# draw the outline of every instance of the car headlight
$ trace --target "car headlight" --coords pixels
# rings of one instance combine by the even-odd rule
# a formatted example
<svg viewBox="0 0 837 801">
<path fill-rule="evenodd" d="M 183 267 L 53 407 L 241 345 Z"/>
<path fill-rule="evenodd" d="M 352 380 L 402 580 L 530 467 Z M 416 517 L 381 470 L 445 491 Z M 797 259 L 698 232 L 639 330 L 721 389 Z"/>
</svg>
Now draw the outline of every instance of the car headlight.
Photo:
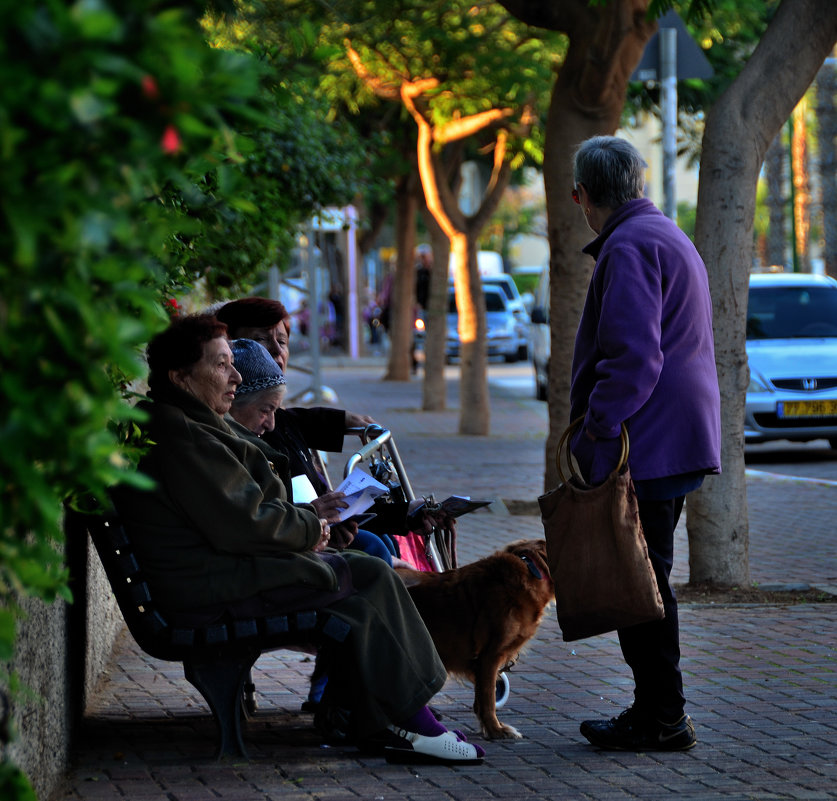
<svg viewBox="0 0 837 801">
<path fill-rule="evenodd" d="M 767 386 L 765 381 L 759 376 L 751 372 L 749 384 L 746 390 L 748 394 L 769 392 L 770 390 Z"/>
</svg>

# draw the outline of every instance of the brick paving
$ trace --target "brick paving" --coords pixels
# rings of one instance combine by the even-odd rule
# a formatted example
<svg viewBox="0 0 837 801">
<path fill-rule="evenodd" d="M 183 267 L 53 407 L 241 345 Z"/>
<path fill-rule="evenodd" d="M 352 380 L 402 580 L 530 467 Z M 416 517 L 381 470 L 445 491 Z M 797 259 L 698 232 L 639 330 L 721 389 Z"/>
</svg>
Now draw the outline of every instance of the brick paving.
<svg viewBox="0 0 837 801">
<path fill-rule="evenodd" d="M 460 799 L 643 799 L 829 799 L 837 796 L 837 604 L 681 606 L 683 667 L 690 712 L 697 726 L 699 746 L 683 754 L 604 753 L 591 748 L 577 732 L 580 720 L 616 714 L 630 702 L 631 685 L 614 634 L 566 644 L 551 614 L 510 675 L 513 692 L 499 716 L 522 731 L 524 740 L 482 743 L 471 710 L 472 688 L 449 681 L 433 705 L 489 752 L 484 766 L 463 768 L 394 766 L 349 749 L 321 747 L 311 727 L 311 716 L 299 712 L 312 666 L 308 655 L 286 650 L 263 656 L 254 669 L 259 709 L 244 735 L 252 760 L 234 764 L 213 762 L 214 726 L 200 695 L 182 676 L 181 666 L 150 659 L 124 634 L 82 727 L 73 770 L 56 799 L 130 799 L 134 801 L 267 800 L 368 801 Z M 325 369 L 324 381 L 337 392 L 341 406 L 369 413 L 392 429 L 415 491 L 512 500 L 535 500 L 542 485 L 546 405 L 499 388 L 492 391 L 492 434 L 487 437 L 457 437 L 456 368 L 449 368 L 448 411 L 421 413 L 421 384 L 381 382 L 380 365 L 356 364 Z M 778 480 L 753 474 L 748 480 L 751 576 L 756 582 L 837 585 L 837 548 L 833 522 L 837 508 L 837 488 L 827 484 Z M 538 517 L 510 516 L 501 503 L 460 520 L 458 554 L 461 562 L 472 561 L 517 538 L 543 535 Z M 680 529 L 675 579 L 689 578 L 685 528 Z M 333 456 L 330 471 L 337 477 L 346 458 Z"/>
</svg>

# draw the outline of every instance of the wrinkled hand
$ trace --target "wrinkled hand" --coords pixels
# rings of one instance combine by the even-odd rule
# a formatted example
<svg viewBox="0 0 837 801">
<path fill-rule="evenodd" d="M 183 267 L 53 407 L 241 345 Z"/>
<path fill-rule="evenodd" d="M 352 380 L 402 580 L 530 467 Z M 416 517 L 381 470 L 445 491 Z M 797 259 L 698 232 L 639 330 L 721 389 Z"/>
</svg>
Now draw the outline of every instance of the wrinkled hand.
<svg viewBox="0 0 837 801">
<path fill-rule="evenodd" d="M 330 546 L 338 550 L 343 550 L 351 544 L 357 535 L 358 527 L 356 522 L 352 521 L 346 521 L 331 526 L 331 531 Z"/>
<path fill-rule="evenodd" d="M 621 452 L 621 438 L 595 438 L 587 432 L 586 428 L 582 427 L 573 435 L 570 445 L 572 453 L 578 464 L 582 477 L 591 485 L 596 486 L 603 483 L 618 465 Z"/>
<path fill-rule="evenodd" d="M 441 530 L 447 537 L 454 537 L 456 528 L 456 518 L 446 513 L 441 508 L 437 510 L 427 510 L 426 515 L 432 522 L 430 527 Z"/>
<path fill-rule="evenodd" d="M 319 540 L 312 550 L 319 553 L 329 546 L 330 536 L 330 526 L 327 520 L 320 518 L 321 531 L 321 535 Z"/>
<path fill-rule="evenodd" d="M 366 415 L 362 415 L 346 410 L 345 415 L 345 424 L 347 429 L 354 428 L 364 428 L 369 425 L 378 423 L 370 416 Z"/>
<path fill-rule="evenodd" d="M 410 530 L 418 534 L 429 535 L 436 528 L 451 532 L 455 531 L 455 519 L 440 508 L 434 508 L 421 504 L 417 510 L 413 508 L 415 501 L 410 504 L 407 523 Z"/>
<path fill-rule="evenodd" d="M 324 518 L 330 523 L 337 523 L 343 509 L 347 508 L 348 504 L 345 500 L 345 493 L 332 491 L 324 494 L 310 501 L 319 517 Z"/>
</svg>

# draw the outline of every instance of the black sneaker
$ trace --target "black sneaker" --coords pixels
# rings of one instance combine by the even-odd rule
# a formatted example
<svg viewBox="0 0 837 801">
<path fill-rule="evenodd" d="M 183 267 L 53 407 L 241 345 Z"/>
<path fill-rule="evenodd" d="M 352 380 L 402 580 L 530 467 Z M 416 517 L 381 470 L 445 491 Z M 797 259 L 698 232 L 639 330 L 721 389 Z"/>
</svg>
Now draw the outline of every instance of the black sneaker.
<svg viewBox="0 0 837 801">
<path fill-rule="evenodd" d="M 688 715 L 683 715 L 676 723 L 667 724 L 644 715 L 632 707 L 611 720 L 585 721 L 580 726 L 581 734 L 594 746 L 608 750 L 639 751 L 679 751 L 691 749 L 697 742 L 693 723 Z"/>
</svg>

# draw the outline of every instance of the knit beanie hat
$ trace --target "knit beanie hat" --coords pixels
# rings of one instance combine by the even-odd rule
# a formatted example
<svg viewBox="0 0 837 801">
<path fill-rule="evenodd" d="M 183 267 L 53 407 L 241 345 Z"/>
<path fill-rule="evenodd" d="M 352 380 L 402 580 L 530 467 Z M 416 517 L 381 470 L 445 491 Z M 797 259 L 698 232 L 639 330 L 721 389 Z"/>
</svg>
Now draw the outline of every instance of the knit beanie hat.
<svg viewBox="0 0 837 801">
<path fill-rule="evenodd" d="M 252 340 L 243 338 L 232 341 L 232 350 L 234 357 L 234 365 L 236 369 L 242 376 L 242 382 L 235 392 L 237 396 L 286 384 L 283 372 L 270 355 L 264 346 Z"/>
</svg>

